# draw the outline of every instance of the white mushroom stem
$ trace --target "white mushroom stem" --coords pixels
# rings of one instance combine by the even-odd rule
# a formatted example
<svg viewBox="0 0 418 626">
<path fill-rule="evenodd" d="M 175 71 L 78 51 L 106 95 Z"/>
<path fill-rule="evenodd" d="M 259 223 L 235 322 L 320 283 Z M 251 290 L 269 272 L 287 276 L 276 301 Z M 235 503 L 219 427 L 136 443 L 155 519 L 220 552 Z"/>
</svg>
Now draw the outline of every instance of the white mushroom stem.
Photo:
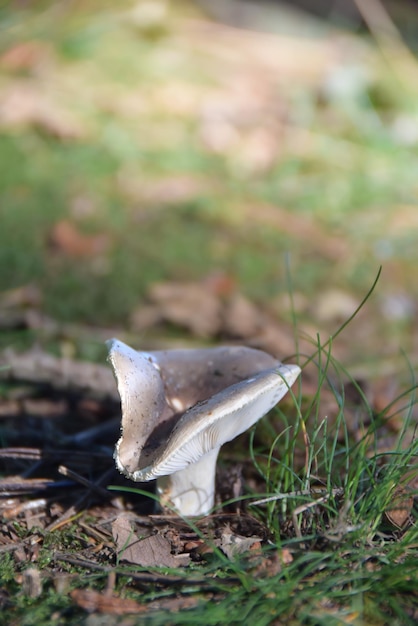
<svg viewBox="0 0 418 626">
<path fill-rule="evenodd" d="M 157 491 L 160 497 L 160 502 L 163 507 L 167 505 L 171 506 L 186 516 L 193 516 L 204 515 L 214 507 L 215 491 L 216 463 L 220 448 L 215 448 L 204 456 L 197 462 L 185 468 L 170 475 L 157 478 Z"/>
</svg>

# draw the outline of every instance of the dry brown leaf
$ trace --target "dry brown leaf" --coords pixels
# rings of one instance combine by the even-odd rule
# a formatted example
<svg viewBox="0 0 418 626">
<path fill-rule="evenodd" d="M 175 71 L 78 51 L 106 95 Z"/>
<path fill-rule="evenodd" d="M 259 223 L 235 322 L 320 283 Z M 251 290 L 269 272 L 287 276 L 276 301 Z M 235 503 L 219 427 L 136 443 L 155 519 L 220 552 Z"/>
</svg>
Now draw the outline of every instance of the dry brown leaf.
<svg viewBox="0 0 418 626">
<path fill-rule="evenodd" d="M 291 37 L 281 36 L 271 36 L 246 29 L 233 28 L 223 24 L 201 20 L 184 20 L 180 25 L 184 29 L 179 33 L 189 42 L 193 42 L 193 47 L 198 50 L 203 48 L 205 53 L 209 53 L 218 59 L 221 67 L 235 68 L 237 74 L 238 67 L 242 69 L 242 58 L 246 59 L 246 68 L 260 75 L 260 68 L 264 69 L 265 74 L 285 82 L 299 83 L 316 85 L 329 71 L 330 59 L 334 59 L 340 51 L 338 48 L 347 45 L 345 40 L 333 38 L 328 39 Z"/>
<path fill-rule="evenodd" d="M 0 126 L 5 128 L 33 126 L 56 138 L 63 140 L 77 140 L 85 136 L 85 132 L 80 123 L 72 116 L 70 112 L 64 109 L 41 92 L 40 87 L 35 86 L 28 81 L 21 81 L 0 92 Z"/>
<path fill-rule="evenodd" d="M 141 332 L 149 328 L 156 326 L 164 320 L 160 307 L 157 305 L 145 305 L 147 304 L 137 307 L 130 316 L 130 324 L 133 330 L 137 332 Z"/>
<path fill-rule="evenodd" d="M 381 376 L 379 379 L 368 382 L 367 387 L 367 396 L 374 413 L 384 415 L 385 425 L 390 432 L 399 433 L 405 425 L 405 409 L 408 401 L 403 396 L 399 381 L 394 375 L 389 377 Z M 385 410 L 390 406 L 389 413 Z"/>
<path fill-rule="evenodd" d="M 315 249 L 320 249 L 323 256 L 333 261 L 339 261 L 343 258 L 346 258 L 349 251 L 347 242 L 339 235 L 331 234 L 323 230 L 318 222 L 309 215 L 293 213 L 289 210 L 276 206 L 260 203 L 256 205 L 240 205 L 240 215 L 248 220 L 248 223 L 264 225 L 274 229 L 283 234 L 288 234 L 296 240 L 305 243 L 309 246 L 315 246 Z"/>
<path fill-rule="evenodd" d="M 342 322 L 350 317 L 359 305 L 359 300 L 349 293 L 340 289 L 330 289 L 327 291 L 322 291 L 311 307 L 312 312 L 316 319 L 321 323 Z"/>
<path fill-rule="evenodd" d="M 199 598 L 190 596 L 178 596 L 180 597 L 167 598 L 156 601 L 150 602 L 148 606 L 149 609 L 156 610 L 171 612 L 178 612 L 183 610 L 187 610 L 193 608 L 199 604 Z"/>
<path fill-rule="evenodd" d="M 33 283 L 31 283 L 5 291 L 0 294 L 0 309 L 9 308 L 14 308 L 39 307 L 42 301 L 42 294 L 40 289 Z"/>
<path fill-rule="evenodd" d="M 281 139 L 280 124 L 271 124 L 269 125 L 265 124 L 264 127 L 257 127 L 244 134 L 239 141 L 238 152 L 235 158 L 244 168 L 252 173 L 260 173 L 268 171 L 280 157 L 280 137 Z"/>
<path fill-rule="evenodd" d="M 91 258 L 105 253 L 109 246 L 109 239 L 105 234 L 89 235 L 80 232 L 74 224 L 67 220 L 61 220 L 54 226 L 50 235 L 50 242 L 57 251 L 67 256 L 77 258 Z"/>
<path fill-rule="evenodd" d="M 153 284 L 149 290 L 148 296 L 152 303 L 151 305 L 142 305 L 132 313 L 131 322 L 133 329 L 141 331 L 163 321 L 171 323 L 190 330 L 194 335 L 201 337 L 215 337 L 221 334 L 228 337 L 244 339 L 248 345 L 265 350 L 280 358 L 295 351 L 295 343 L 289 328 L 280 324 L 269 314 L 236 291 L 234 279 L 227 275 L 215 275 L 209 276 L 201 282 L 169 282 Z"/>
<path fill-rule="evenodd" d="M 291 298 L 289 293 L 282 293 L 274 297 L 269 304 L 269 308 L 270 312 L 279 318 L 286 314 L 291 313 L 293 310 L 297 313 L 302 313 L 308 310 L 309 302 L 308 297 L 301 293 L 296 291 L 291 294 Z"/>
<path fill-rule="evenodd" d="M 256 336 L 260 331 L 265 321 L 265 317 L 256 305 L 239 293 L 235 293 L 226 301 L 223 314 L 223 326 L 222 330 L 229 336 L 243 338 L 250 338 Z"/>
<path fill-rule="evenodd" d="M 233 560 L 237 557 L 255 548 L 258 551 L 261 547 L 261 542 L 262 538 L 258 537 L 244 537 L 233 533 L 230 528 L 226 527 L 222 533 L 221 538 L 215 543 L 229 559 Z"/>
<path fill-rule="evenodd" d="M 204 278 L 203 283 L 208 290 L 215 295 L 219 297 L 225 297 L 232 296 L 236 291 L 236 281 L 233 275 L 227 273 L 223 271 L 212 271 Z"/>
<path fill-rule="evenodd" d="M 23 578 L 22 582 L 23 592 L 31 598 L 36 598 L 40 596 L 42 592 L 42 579 L 40 570 L 34 567 L 31 567 L 24 570 L 23 575 L 22 573 Z"/>
<path fill-rule="evenodd" d="M 393 493 L 390 506 L 385 510 L 384 514 L 387 521 L 393 526 L 398 529 L 405 528 L 411 520 L 411 515 L 414 504 L 414 499 L 411 493 L 409 493 L 403 486 L 398 486 Z"/>
<path fill-rule="evenodd" d="M 259 334 L 247 340 L 248 345 L 264 350 L 280 359 L 285 355 L 292 355 L 295 351 L 295 342 L 291 332 L 289 329 L 283 326 L 264 320 L 263 327 Z M 300 342 L 301 351 L 303 352 L 302 345 Z"/>
<path fill-rule="evenodd" d="M 162 178 L 157 180 L 149 181 L 139 180 L 131 176 L 119 177 L 119 184 L 122 191 L 133 201 L 139 201 L 143 204 L 154 206 L 181 204 L 189 202 L 207 191 L 209 183 L 197 177 L 183 174 L 179 174 L 174 176 Z"/>
<path fill-rule="evenodd" d="M 384 221 L 385 225 L 385 231 L 393 236 L 402 236 L 405 232 L 418 231 L 418 213 L 415 205 L 395 205 L 392 215 L 389 219 Z"/>
<path fill-rule="evenodd" d="M 153 303 L 159 306 L 161 316 L 164 320 L 188 329 L 197 336 L 204 337 L 210 337 L 218 334 L 221 327 L 221 302 L 214 294 L 210 293 L 205 285 L 200 283 L 187 283 L 165 282 L 152 285 L 149 292 L 149 297 Z"/>
<path fill-rule="evenodd" d="M 121 598 L 117 596 L 108 596 L 107 594 L 98 592 L 91 589 L 76 589 L 71 592 L 70 596 L 77 605 L 86 611 L 90 613 L 96 612 L 117 615 L 135 614 L 144 613 L 148 610 L 147 606 L 138 604 L 136 601 L 126 598 Z"/>
<path fill-rule="evenodd" d="M 200 138 L 208 150 L 228 156 L 248 170 L 255 172 L 264 170 L 271 166 L 278 155 L 283 115 L 283 107 L 271 82 L 266 75 L 250 71 L 244 74 L 238 74 L 223 87 L 207 93 L 200 109 Z"/>
<path fill-rule="evenodd" d="M 0 57 L 0 66 L 6 70 L 11 71 L 31 70 L 41 62 L 51 52 L 46 43 L 33 40 L 31 41 L 21 42 L 14 45 L 5 51 Z"/>
<path fill-rule="evenodd" d="M 286 550 L 284 550 L 280 553 L 276 552 L 265 556 L 257 560 L 255 566 L 252 570 L 254 577 L 273 577 L 279 574 L 282 570 L 284 565 L 291 563 L 292 559 L 291 554 Z"/>
<path fill-rule="evenodd" d="M 193 329 L 197 329 L 197 334 L 202 336 L 215 335 L 221 330 L 221 324 L 225 325 L 225 316 L 222 312 L 223 301 L 235 293 L 235 281 L 233 277 L 223 272 L 214 272 L 206 276 L 201 283 L 156 283 L 149 291 L 149 297 L 155 303 L 142 305 L 135 310 L 131 317 L 132 328 L 138 332 L 166 321 Z M 195 305 L 196 301 L 200 303 L 198 312 Z"/>
<path fill-rule="evenodd" d="M 116 544 L 118 555 L 121 560 L 145 567 L 176 567 L 187 564 L 190 556 L 186 555 L 174 556 L 171 552 L 171 544 L 169 540 L 160 534 L 157 534 L 141 539 L 136 535 L 131 522 L 126 515 L 121 515 L 116 518 L 112 525 L 112 531 Z"/>
<path fill-rule="evenodd" d="M 288 565 L 292 563 L 293 561 L 293 557 L 289 549 L 285 548 L 280 551 L 278 555 L 280 560 L 284 565 Z"/>
</svg>

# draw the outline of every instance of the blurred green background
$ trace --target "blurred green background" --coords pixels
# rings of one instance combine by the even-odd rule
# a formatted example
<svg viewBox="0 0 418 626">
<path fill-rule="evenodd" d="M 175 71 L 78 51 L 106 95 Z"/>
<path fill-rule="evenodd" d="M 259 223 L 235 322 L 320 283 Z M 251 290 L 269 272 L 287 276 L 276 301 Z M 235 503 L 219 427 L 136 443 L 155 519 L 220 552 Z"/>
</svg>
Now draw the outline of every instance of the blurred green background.
<svg viewBox="0 0 418 626">
<path fill-rule="evenodd" d="M 269 32 L 219 22 L 193 2 L 79 0 L 71 2 L 10 2 L 0 8 L 0 287 L 3 309 L 10 308 L 18 289 L 29 285 L 36 290 L 36 309 L 59 322 L 122 329 L 148 338 L 177 330 L 134 325 L 135 313 L 148 302 L 150 286 L 161 281 L 209 285 L 222 295 L 222 289 L 240 293 L 290 329 L 289 280 L 291 276 L 297 324 L 301 334 L 330 336 L 353 311 L 384 266 L 377 289 L 359 317 L 344 334 L 342 353 L 345 362 L 390 361 L 387 372 L 397 373 L 399 348 L 403 348 L 413 364 L 417 364 L 418 158 L 418 64 L 395 31 L 381 32 L 372 19 L 370 32 L 359 35 L 278 7 L 256 7 L 258 19 L 268 14 Z M 3 323 L 2 346 L 18 343 Z"/>
</svg>

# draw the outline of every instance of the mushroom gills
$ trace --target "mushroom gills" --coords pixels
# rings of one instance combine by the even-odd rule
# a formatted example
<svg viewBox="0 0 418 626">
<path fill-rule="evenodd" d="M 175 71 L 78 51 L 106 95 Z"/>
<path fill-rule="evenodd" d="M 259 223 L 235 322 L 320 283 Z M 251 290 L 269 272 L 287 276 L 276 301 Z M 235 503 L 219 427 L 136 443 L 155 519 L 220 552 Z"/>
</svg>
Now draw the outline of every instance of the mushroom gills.
<svg viewBox="0 0 418 626">
<path fill-rule="evenodd" d="M 261 372 L 253 377 L 226 388 L 209 399 L 194 406 L 184 413 L 165 442 L 154 456 L 152 464 L 131 474 L 134 481 L 150 480 L 159 476 L 164 476 L 185 469 L 188 465 L 193 464 L 212 450 L 221 446 L 244 432 L 276 405 L 296 379 L 300 371 L 298 366 L 281 364 L 280 367 Z"/>
</svg>

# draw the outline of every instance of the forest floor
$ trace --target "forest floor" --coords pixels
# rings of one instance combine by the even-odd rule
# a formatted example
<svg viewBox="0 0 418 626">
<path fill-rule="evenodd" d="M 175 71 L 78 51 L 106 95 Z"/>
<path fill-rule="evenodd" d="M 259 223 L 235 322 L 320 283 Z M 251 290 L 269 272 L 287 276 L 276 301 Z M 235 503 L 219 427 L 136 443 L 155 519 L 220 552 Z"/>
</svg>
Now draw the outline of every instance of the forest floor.
<svg viewBox="0 0 418 626">
<path fill-rule="evenodd" d="M 187 2 L 124 2 L 90 2 L 14 4 L 1 9 L 0 80 L 0 434 L 1 440 L 0 619 L 9 624 L 168 624 L 204 623 L 414 624 L 418 617 L 416 498 L 417 489 L 415 376 L 418 362 L 418 108 L 418 63 L 392 29 L 383 35 L 371 19 L 371 37 L 361 37 L 324 25 L 308 33 L 268 34 L 215 23 Z M 146 350 L 236 343 L 259 348 L 303 367 L 301 380 L 287 399 L 251 432 L 224 448 L 220 459 L 216 510 L 202 520 L 188 520 L 155 512 L 152 498 L 117 474 L 112 458 L 120 411 L 116 388 L 109 379 L 104 341 L 113 336 Z M 126 551 L 132 535 L 142 547 Z"/>
</svg>

